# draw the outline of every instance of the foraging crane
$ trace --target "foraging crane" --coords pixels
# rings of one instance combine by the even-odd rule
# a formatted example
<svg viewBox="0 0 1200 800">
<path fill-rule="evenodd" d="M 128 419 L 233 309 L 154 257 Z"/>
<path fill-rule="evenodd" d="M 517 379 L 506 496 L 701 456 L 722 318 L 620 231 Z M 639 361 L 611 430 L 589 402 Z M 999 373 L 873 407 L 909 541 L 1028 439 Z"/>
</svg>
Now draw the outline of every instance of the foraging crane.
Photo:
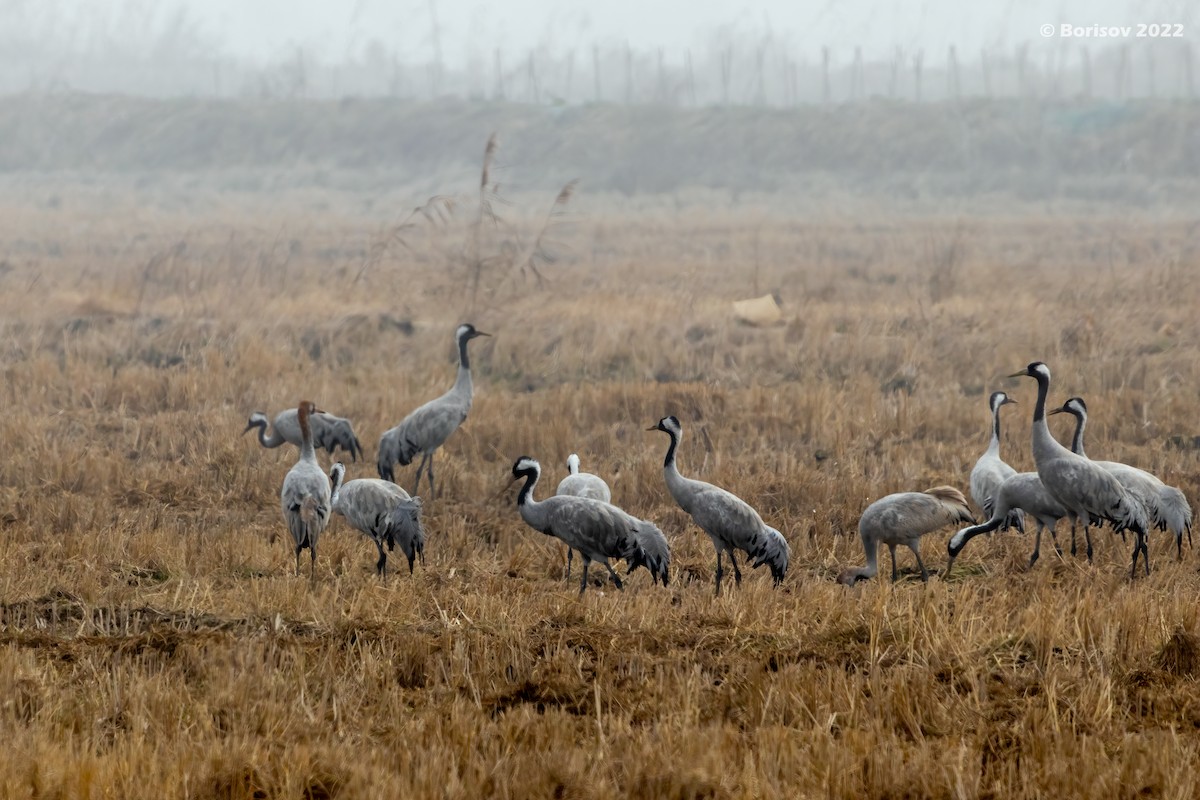
<svg viewBox="0 0 1200 800">
<path fill-rule="evenodd" d="M 377 548 L 379 556 L 376 566 L 377 574 L 386 579 L 387 556 L 384 550 L 384 543 L 392 551 L 398 542 L 407 559 L 411 576 L 415 558 L 419 555 L 424 565 L 425 534 L 420 519 L 421 503 L 396 484 L 380 479 L 356 479 L 343 483 L 346 468 L 341 461 L 332 466 L 329 478 L 332 484 L 331 506 L 333 512 L 342 515 L 350 526 L 361 532 L 373 541 Z"/>
<path fill-rule="evenodd" d="M 318 540 L 329 521 L 331 501 L 330 482 L 316 460 L 310 421 L 311 415 L 320 413 L 312 402 L 305 400 L 299 403 L 297 410 L 297 419 L 301 434 L 300 456 L 298 462 L 289 470 L 283 482 L 280 496 L 283 515 L 295 544 L 296 574 L 299 575 L 301 550 L 309 548 L 311 563 L 310 580 L 315 580 L 315 564 Z"/>
<path fill-rule="evenodd" d="M 1050 435 L 1046 419 L 1046 403 L 1051 377 L 1049 369 L 1043 362 L 1031 362 L 1023 371 L 1015 373 L 1009 377 L 1029 376 L 1038 382 L 1038 394 L 1033 414 L 1032 449 L 1038 476 L 1051 495 L 1062 504 L 1073 521 L 1077 520 L 1083 524 L 1089 564 L 1092 560 L 1090 525 L 1098 521 L 1110 522 L 1116 531 L 1132 530 L 1136 537 L 1131 566 L 1131 577 L 1136 576 L 1136 566 L 1139 552 L 1144 556 L 1146 573 L 1149 574 L 1148 551 L 1146 540 L 1147 516 L 1145 508 L 1108 472 L 1092 461 L 1065 448 Z"/>
<path fill-rule="evenodd" d="M 991 436 L 986 452 L 978 459 L 971 472 L 969 486 L 972 499 L 983 512 L 985 517 L 991 518 L 996 493 L 1003 482 L 1018 473 L 1000 458 L 1000 410 L 1004 405 L 1017 403 L 1001 390 L 990 395 L 989 402 L 992 417 Z M 1004 530 L 1015 528 L 1024 534 L 1024 512 L 1019 507 L 1011 509 L 1002 526 Z"/>
<path fill-rule="evenodd" d="M 866 566 L 845 569 L 838 577 L 838 583 L 853 586 L 858 580 L 871 578 L 878 573 L 878 546 L 881 541 L 888 546 L 891 555 L 893 583 L 898 579 L 896 545 L 903 544 L 911 548 L 920 569 L 922 581 L 928 581 L 928 572 L 919 554 L 919 541 L 921 536 L 947 525 L 975 521 L 965 498 L 958 489 L 948 486 L 937 486 L 922 492 L 905 492 L 888 495 L 870 504 L 859 519 L 859 531 L 866 557 Z"/>
<path fill-rule="evenodd" d="M 316 448 L 324 448 L 331 456 L 338 447 L 350 454 L 353 461 L 362 456 L 362 448 L 349 420 L 322 412 L 316 412 L 308 419 Z M 255 427 L 259 428 L 258 439 L 264 448 L 275 448 L 285 443 L 301 447 L 301 434 L 296 409 L 288 409 L 279 413 L 270 425 L 271 433 L 267 434 L 268 418 L 262 411 L 256 411 L 251 414 L 242 435 Z"/>
<path fill-rule="evenodd" d="M 790 546 L 779 531 L 765 524 L 758 512 L 748 504 L 732 493 L 708 483 L 683 477 L 679 472 L 676 463 L 676 451 L 683 434 L 680 422 L 674 415 L 663 418 L 649 430 L 659 430 L 668 434 L 670 442 L 664 463 L 664 478 L 670 493 L 676 502 L 711 539 L 717 554 L 716 582 L 715 593 L 719 595 L 723 573 L 722 554 L 727 553 L 733 566 L 736 584 L 740 586 L 741 574 L 735 556 L 737 550 L 745 551 L 754 568 L 768 564 L 776 586 L 782 582 L 790 562 Z"/>
<path fill-rule="evenodd" d="M 452 388 L 441 396 L 420 406 L 405 417 L 401 423 L 385 432 L 380 439 L 377 465 L 380 478 L 394 482 L 393 466 L 397 463 L 406 467 L 419 452 L 423 457 L 418 467 L 412 495 L 417 494 L 423 469 L 427 468 L 431 498 L 435 497 L 432 455 L 465 420 L 472 405 L 473 389 L 467 345 L 471 339 L 491 335 L 476 330 L 472 324 L 461 324 L 456 331 L 456 339 L 459 355 L 459 364 L 456 380 Z"/>
<path fill-rule="evenodd" d="M 1069 513 L 1047 490 L 1036 472 L 1016 473 L 1004 481 L 996 492 L 990 519 L 984 523 L 960 530 L 949 541 L 947 547 L 949 559 L 946 570 L 947 575 L 958 556 L 969 541 L 977 535 L 992 532 L 1001 526 L 1015 508 L 1033 517 L 1037 524 L 1035 547 L 1028 564 L 1031 568 L 1039 558 L 1043 531 L 1048 529 L 1053 539 L 1056 552 L 1061 557 L 1061 549 L 1057 543 L 1056 524 Z"/>
<path fill-rule="evenodd" d="M 1103 461 L 1094 461 L 1117 478 L 1125 488 L 1139 498 L 1150 515 L 1150 522 L 1159 530 L 1168 530 L 1174 535 L 1177 546 L 1177 558 L 1182 560 L 1182 541 L 1185 531 L 1191 547 L 1192 508 L 1180 489 L 1168 485 L 1151 473 L 1119 462 Z M 1087 422 L 1087 406 L 1081 397 L 1072 397 L 1061 407 L 1050 411 L 1049 414 L 1068 413 L 1076 418 L 1076 426 L 1072 441 L 1072 452 L 1087 458 L 1084 448 L 1084 434 Z"/>
<path fill-rule="evenodd" d="M 598 476 L 590 473 L 583 473 L 579 471 L 580 460 L 577 454 L 572 453 L 567 459 L 568 475 L 558 485 L 556 495 L 569 495 L 588 498 L 608 503 L 611 503 L 611 492 L 605 481 Z M 568 547 L 567 579 L 570 578 L 573 556 L 573 551 Z"/>
<path fill-rule="evenodd" d="M 528 525 L 539 532 L 558 538 L 570 548 L 579 551 L 583 561 L 580 591 L 581 596 L 587 587 L 587 572 L 592 561 L 598 561 L 607 568 L 616 587 L 622 589 L 623 585 L 620 577 L 609 563 L 609 557 L 626 559 L 629 575 L 638 565 L 646 567 L 655 583 L 660 579 L 665 587 L 669 579 L 669 549 L 664 534 L 652 523 L 639 519 L 608 503 L 569 495 L 550 497 L 543 501 L 535 501 L 532 494 L 541 474 L 540 464 L 530 457 L 522 456 L 512 466 L 513 481 L 526 479 L 517 497 L 518 512 Z"/>
</svg>

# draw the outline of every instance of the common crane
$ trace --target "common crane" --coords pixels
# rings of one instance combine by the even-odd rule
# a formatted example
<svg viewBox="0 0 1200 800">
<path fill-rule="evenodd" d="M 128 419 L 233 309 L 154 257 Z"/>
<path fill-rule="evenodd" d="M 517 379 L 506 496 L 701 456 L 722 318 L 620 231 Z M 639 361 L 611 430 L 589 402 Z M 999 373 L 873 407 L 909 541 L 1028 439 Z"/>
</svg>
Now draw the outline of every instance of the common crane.
<svg viewBox="0 0 1200 800">
<path fill-rule="evenodd" d="M 394 482 L 393 466 L 397 463 L 406 467 L 418 453 L 422 454 L 412 494 L 418 494 L 422 470 L 427 469 L 431 499 L 435 497 L 433 466 L 433 454 L 465 420 L 472 406 L 473 390 L 467 346 L 469 341 L 478 337 L 491 335 L 477 330 L 470 324 L 462 324 L 456 330 L 459 364 L 456 380 L 451 389 L 441 396 L 422 405 L 407 415 L 401 423 L 385 432 L 380 439 L 377 465 L 380 478 Z"/>
<path fill-rule="evenodd" d="M 991 518 L 996 493 L 1003 482 L 1017 473 L 1015 469 L 1003 461 L 1000 455 L 1000 410 L 1004 405 L 1017 403 L 1002 391 L 992 392 L 988 401 L 992 419 L 990 443 L 983 455 L 979 458 L 971 471 L 969 485 L 971 496 L 977 506 L 982 510 L 985 517 Z M 1012 508 L 1002 524 L 1003 529 L 1015 528 L 1024 534 L 1024 514 L 1020 507 Z"/>
<path fill-rule="evenodd" d="M 663 418 L 650 429 L 666 432 L 671 440 L 664 461 L 664 478 L 670 493 L 676 502 L 711 539 L 717 554 L 715 593 L 719 595 L 723 572 L 722 554 L 727 553 L 733 566 L 736 585 L 741 585 L 741 574 L 735 555 L 737 550 L 745 551 L 754 568 L 768 564 L 776 586 L 781 583 L 786 574 L 790 558 L 790 547 L 780 531 L 765 524 L 758 512 L 743 500 L 730 492 L 705 482 L 684 477 L 679 473 L 676 462 L 676 451 L 682 436 L 682 425 L 674 415 Z"/>
<path fill-rule="evenodd" d="M 558 485 L 556 495 L 569 495 L 599 500 L 606 503 L 611 502 L 611 492 L 605 481 L 598 476 L 591 473 L 579 472 L 580 459 L 577 454 L 572 453 L 567 460 L 568 474 Z M 573 556 L 573 552 L 569 547 L 568 552 L 567 579 L 570 578 Z"/>
<path fill-rule="evenodd" d="M 919 543 L 921 536 L 947 525 L 975 521 L 965 498 L 957 488 L 939 485 L 924 492 L 905 492 L 888 495 L 870 504 L 859 519 L 859 531 L 866 557 L 866 566 L 845 569 L 838 577 L 838 583 L 853 585 L 859 580 L 874 577 L 878 571 L 878 546 L 881 541 L 888 546 L 891 557 L 893 583 L 898 579 L 896 545 L 903 544 L 910 548 L 916 558 L 923 582 L 928 580 L 928 572 L 920 556 Z"/>
<path fill-rule="evenodd" d="M 1038 475 L 1045 487 L 1067 510 L 1073 521 L 1077 520 L 1083 525 L 1089 563 L 1092 559 L 1090 524 L 1102 521 L 1110 522 L 1116 531 L 1132 530 L 1136 537 L 1131 566 L 1131 578 L 1136 574 L 1136 566 L 1139 552 L 1144 556 L 1147 575 L 1149 571 L 1147 541 L 1147 511 L 1108 471 L 1085 457 L 1074 453 L 1057 442 L 1050 433 L 1046 419 L 1046 402 L 1051 380 L 1050 369 L 1042 362 L 1032 362 L 1022 371 L 1015 373 L 1009 377 L 1029 376 L 1038 382 L 1038 394 L 1033 413 L 1032 448 Z"/>
<path fill-rule="evenodd" d="M 323 412 L 318 412 L 309 417 L 309 423 L 312 431 L 315 448 L 325 449 L 331 456 L 338 447 L 349 454 L 354 462 L 362 455 L 362 448 L 349 420 Z M 287 409 L 277 414 L 270 426 L 271 430 L 268 436 L 268 419 L 266 414 L 260 411 L 253 412 L 242 434 L 258 427 L 258 440 L 264 448 L 275 448 L 285 443 L 301 447 L 301 437 L 297 409 Z"/>
<path fill-rule="evenodd" d="M 332 485 L 331 507 L 333 512 L 342 515 L 349 525 L 371 539 L 377 547 L 379 557 L 376 566 L 376 572 L 385 579 L 387 556 L 383 548 L 386 542 L 389 551 L 399 544 L 408 561 L 410 576 L 413 572 L 414 559 L 419 555 L 424 565 L 425 534 L 420 519 L 421 504 L 419 498 L 412 498 L 405 490 L 393 483 L 379 479 L 355 479 L 344 483 L 345 465 L 340 461 L 331 467 L 330 478 Z"/>
<path fill-rule="evenodd" d="M 1002 525 L 1013 509 L 1021 509 L 1027 515 L 1033 517 L 1037 524 L 1035 546 L 1028 565 L 1033 566 L 1039 558 L 1043 531 L 1048 529 L 1053 537 L 1056 552 L 1061 556 L 1061 551 L 1057 541 L 1056 524 L 1069 513 L 1047 490 L 1036 472 L 1026 472 L 1016 474 L 1004 481 L 997 491 L 990 519 L 981 524 L 959 530 L 949 541 L 947 547 L 949 557 L 946 572 L 950 571 L 956 559 L 968 542 L 976 536 L 994 531 Z"/>
<path fill-rule="evenodd" d="M 669 549 L 664 534 L 652 523 L 639 519 L 608 503 L 575 496 L 553 496 L 539 502 L 532 497 L 541 473 L 540 463 L 527 456 L 521 456 L 512 467 L 513 480 L 526 479 L 517 497 L 518 511 L 525 522 L 533 529 L 561 540 L 571 549 L 578 550 L 583 560 L 580 594 L 587 588 L 587 572 L 592 561 L 598 561 L 607 568 L 616 587 L 623 588 L 622 580 L 609 563 L 610 558 L 626 559 L 629 574 L 639 565 L 646 567 L 656 584 L 659 579 L 666 586 L 669 579 Z"/>
<path fill-rule="evenodd" d="M 1150 522 L 1159 530 L 1168 530 L 1174 535 L 1177 547 L 1177 558 L 1182 559 L 1182 541 L 1185 531 L 1191 547 L 1192 508 L 1186 497 L 1180 489 L 1165 484 L 1161 479 L 1149 472 L 1119 462 L 1105 461 L 1094 461 L 1117 478 L 1126 489 L 1137 496 L 1150 515 Z M 1076 426 L 1072 441 L 1072 452 L 1085 457 L 1084 435 L 1088 417 L 1086 404 L 1081 397 L 1072 397 L 1061 407 L 1050 411 L 1049 414 L 1068 413 L 1076 418 Z"/>
<path fill-rule="evenodd" d="M 288 472 L 283 482 L 280 496 L 283 516 L 295 543 L 296 574 L 299 575 L 301 550 L 309 548 L 311 563 L 310 580 L 315 580 L 315 564 L 319 537 L 329 523 L 331 501 L 330 482 L 317 462 L 309 419 L 318 411 L 312 402 L 305 400 L 298 403 L 297 418 L 301 434 L 301 443 L 299 460 Z"/>
</svg>

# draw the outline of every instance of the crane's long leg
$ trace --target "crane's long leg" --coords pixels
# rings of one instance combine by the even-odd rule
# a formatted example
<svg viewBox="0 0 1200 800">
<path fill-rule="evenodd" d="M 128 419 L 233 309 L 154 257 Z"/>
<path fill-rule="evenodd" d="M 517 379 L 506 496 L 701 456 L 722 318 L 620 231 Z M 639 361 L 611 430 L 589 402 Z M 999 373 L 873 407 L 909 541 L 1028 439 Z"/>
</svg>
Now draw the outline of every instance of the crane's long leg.
<svg viewBox="0 0 1200 800">
<path fill-rule="evenodd" d="M 568 581 L 570 580 L 573 558 L 573 549 L 568 546 L 568 562 L 566 574 L 566 577 Z"/>
<path fill-rule="evenodd" d="M 603 562 L 610 574 L 615 587 L 619 590 L 623 590 L 623 582 L 618 574 L 607 560 Z"/>
<path fill-rule="evenodd" d="M 728 552 L 729 558 L 734 570 L 735 580 L 735 585 L 739 587 L 742 579 L 740 569 L 737 563 L 734 550 L 730 549 Z"/>
<path fill-rule="evenodd" d="M 1136 568 L 1139 552 L 1142 553 L 1145 570 L 1147 577 L 1150 573 L 1148 554 L 1147 535 L 1143 532 L 1138 531 L 1135 535 L 1135 543 L 1131 566 L 1131 580 L 1136 577 Z"/>
<path fill-rule="evenodd" d="M 1073 516 L 1071 519 L 1071 550 L 1070 550 L 1072 557 L 1076 557 L 1077 553 L 1076 540 L 1076 520 Z"/>
<path fill-rule="evenodd" d="M 295 575 L 298 577 L 300 574 L 300 554 L 303 548 L 302 544 L 295 547 L 295 558 L 296 562 Z"/>
<path fill-rule="evenodd" d="M 928 580 L 928 572 L 921 558 L 918 543 L 914 542 L 910 542 L 908 546 L 912 551 L 916 559 L 919 569 L 920 567 L 922 581 L 927 582 Z"/>
<path fill-rule="evenodd" d="M 427 474 L 430 487 L 430 499 L 432 500 L 436 499 L 436 493 L 434 483 L 433 465 L 434 453 L 430 451 L 428 458 Z"/>
<path fill-rule="evenodd" d="M 583 563 L 579 594 L 581 597 L 584 593 L 587 585 L 587 575 L 590 562 L 590 558 L 585 554 L 581 553 Z"/>
<path fill-rule="evenodd" d="M 715 593 L 716 597 L 720 595 L 720 589 L 723 572 L 722 551 L 718 548 L 717 551 L 716 587 Z"/>
<path fill-rule="evenodd" d="M 1032 568 L 1039 558 L 1040 554 L 1040 548 L 1044 526 L 1039 519 L 1037 526 L 1034 551 L 1031 555 L 1029 562 L 1029 568 Z"/>
<path fill-rule="evenodd" d="M 1089 524 L 1084 524 L 1084 533 L 1086 545 L 1086 554 L 1089 565 L 1093 563 L 1093 550 Z"/>
<path fill-rule="evenodd" d="M 314 543 L 310 547 L 310 583 L 315 584 L 315 563 L 317 556 L 317 549 Z"/>
<path fill-rule="evenodd" d="M 890 544 L 888 545 L 891 557 L 892 569 L 892 582 L 895 583 L 898 579 L 898 572 L 896 554 L 896 544 Z"/>
<path fill-rule="evenodd" d="M 372 538 L 377 548 L 379 556 L 376 566 L 377 573 L 386 579 L 386 565 L 387 557 L 384 549 L 382 540 L 379 538 Z"/>
<path fill-rule="evenodd" d="M 419 492 L 420 480 L 422 472 L 430 455 L 424 452 L 422 459 L 418 466 L 413 490 L 411 494 L 415 497 Z"/>
</svg>

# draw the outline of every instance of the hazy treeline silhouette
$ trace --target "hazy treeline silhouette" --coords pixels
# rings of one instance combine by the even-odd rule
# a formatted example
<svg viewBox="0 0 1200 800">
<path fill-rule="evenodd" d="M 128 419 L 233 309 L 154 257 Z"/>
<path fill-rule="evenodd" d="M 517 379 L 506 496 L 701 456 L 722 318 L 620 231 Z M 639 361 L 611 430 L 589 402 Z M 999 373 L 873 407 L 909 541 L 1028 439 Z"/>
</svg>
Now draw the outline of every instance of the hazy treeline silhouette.
<svg viewBox="0 0 1200 800">
<path fill-rule="evenodd" d="M 767 28 L 754 32 L 714 30 L 705 45 L 679 54 L 604 43 L 577 48 L 547 44 L 533 50 L 516 50 L 481 42 L 462 67 L 412 57 L 375 37 L 337 62 L 321 59 L 300 45 L 264 63 L 233 57 L 181 8 L 160 16 L 132 1 L 108 16 L 99 11 L 81 21 L 26 0 L 0 0 L 0 93 L 71 91 L 144 95 L 289 98 L 388 97 L 416 100 L 450 97 L 542 104 L 621 103 L 627 104 L 788 106 L 797 104 L 851 102 L 876 97 L 926 101 L 976 97 L 1090 97 L 1116 99 L 1196 97 L 1196 56 L 1187 38 L 1045 39 L 1002 48 L 932 51 L 898 48 L 886 59 L 864 57 L 860 48 L 816 48 L 800 51 Z"/>
</svg>

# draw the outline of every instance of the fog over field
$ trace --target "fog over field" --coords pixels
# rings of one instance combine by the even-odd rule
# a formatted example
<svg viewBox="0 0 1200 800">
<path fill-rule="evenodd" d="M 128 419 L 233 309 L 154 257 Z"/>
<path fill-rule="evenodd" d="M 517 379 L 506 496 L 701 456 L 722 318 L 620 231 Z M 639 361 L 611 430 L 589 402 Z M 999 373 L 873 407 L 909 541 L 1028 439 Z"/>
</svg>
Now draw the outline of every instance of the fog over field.
<svg viewBox="0 0 1200 800">
<path fill-rule="evenodd" d="M 753 798 L 1180 798 L 1200 796 L 1200 561 L 1187 520 L 1200 495 L 1200 140 L 1195 2 L 1060 2 L 890 2 L 722 4 L 617 0 L 585 10 L 548 0 L 356 2 L 0 1 L 0 594 L 0 798 L 526 798 L 710 800 Z M 908 547 L 870 549 L 859 534 L 865 508 L 894 492 L 950 502 L 960 490 L 982 524 L 997 495 L 971 491 L 974 465 L 1001 459 L 1032 485 L 1037 388 L 1035 360 L 1049 365 L 1048 410 L 1085 398 L 1087 470 L 1138 468 L 1148 530 L 1142 565 L 1139 532 L 1061 520 L 970 538 L 963 509 Z M 605 549 L 621 584 L 596 562 L 582 583 L 581 561 L 518 507 L 553 495 L 572 455 L 609 485 L 614 504 L 660 529 L 670 551 L 668 583 Z M 420 497 L 424 557 L 403 558 L 413 511 L 362 514 L 375 545 L 317 497 L 284 503 L 281 489 L 300 451 L 257 425 L 306 401 L 346 420 L 322 429 L 314 458 L 323 473 L 342 460 L 348 481 L 388 475 Z M 730 490 L 762 515 L 761 538 L 722 557 L 664 477 L 670 457 L 682 475 Z M 401 420 L 454 386 L 474 402 L 434 455 L 437 495 L 415 486 Z M 1165 22 L 1155 37 L 1041 37 L 1039 25 L 1131 25 Z M 319 547 L 301 553 L 287 518 L 320 526 Z M 538 486 L 511 482 L 521 455 L 541 462 Z M 1049 413 L 1049 434 L 1072 443 L 1075 417 Z M 476 327 L 466 364 L 453 337 Z M 886 530 L 915 536 L 908 513 Z"/>
</svg>

